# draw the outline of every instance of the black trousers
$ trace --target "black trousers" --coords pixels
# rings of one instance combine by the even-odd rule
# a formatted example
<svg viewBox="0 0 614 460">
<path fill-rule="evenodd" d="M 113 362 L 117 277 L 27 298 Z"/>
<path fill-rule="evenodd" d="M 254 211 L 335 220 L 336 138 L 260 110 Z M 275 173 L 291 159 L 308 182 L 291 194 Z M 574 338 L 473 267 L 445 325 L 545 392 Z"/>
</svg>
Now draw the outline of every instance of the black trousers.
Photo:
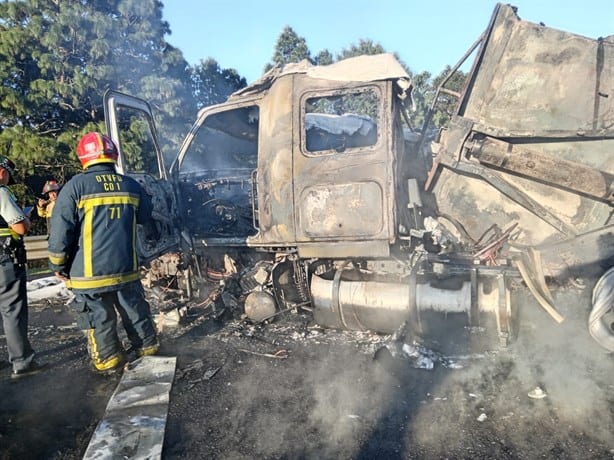
<svg viewBox="0 0 614 460">
<path fill-rule="evenodd" d="M 71 306 L 75 309 L 78 315 L 77 322 L 80 329 L 91 330 L 90 354 L 93 361 L 99 363 L 121 352 L 122 348 L 117 332 L 117 312 L 120 316 L 124 328 L 133 348 L 140 349 L 152 346 L 157 343 L 157 337 L 149 305 L 144 296 L 143 288 L 140 280 L 122 285 L 116 290 L 100 293 L 89 293 L 75 292 L 76 297 Z"/>
<path fill-rule="evenodd" d="M 28 317 L 28 311 L 25 266 L 15 265 L 11 257 L 5 254 L 0 254 L 0 311 L 7 343 L 8 355 L 14 371 L 26 369 L 31 363 L 34 357 L 34 352 L 27 337 Z"/>
</svg>

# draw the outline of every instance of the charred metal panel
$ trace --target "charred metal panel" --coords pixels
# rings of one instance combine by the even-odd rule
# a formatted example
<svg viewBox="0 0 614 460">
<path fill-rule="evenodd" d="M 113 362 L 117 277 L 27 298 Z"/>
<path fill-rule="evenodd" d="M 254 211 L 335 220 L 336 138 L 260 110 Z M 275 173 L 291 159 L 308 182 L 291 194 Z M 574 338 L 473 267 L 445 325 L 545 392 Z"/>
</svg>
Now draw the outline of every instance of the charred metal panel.
<svg viewBox="0 0 614 460">
<path fill-rule="evenodd" d="M 293 200 L 292 155 L 292 109 L 293 75 L 287 75 L 276 80 L 264 97 L 260 104 L 261 111 L 257 187 L 258 203 L 259 233 L 248 239 L 248 245 L 292 245 L 295 240 Z"/>
<path fill-rule="evenodd" d="M 305 245 L 312 257 L 330 257 L 330 245 L 322 243 L 320 252 L 316 244 L 303 245 L 303 243 L 353 241 L 343 253 L 347 256 L 370 256 L 375 245 L 380 253 L 394 238 L 394 208 L 393 169 L 394 153 L 392 148 L 390 82 L 373 82 L 368 85 L 350 84 L 320 80 L 301 79 L 297 75 L 297 90 L 295 94 L 295 133 L 293 158 L 296 218 L 296 238 L 299 249 Z M 321 132 L 312 141 L 307 137 L 312 135 L 307 128 L 325 128 L 327 114 L 309 113 L 308 106 L 324 104 L 330 99 L 342 98 L 352 94 L 358 94 L 367 98 L 372 94 L 377 94 L 377 111 L 371 114 L 370 123 L 375 123 L 376 127 L 372 132 L 357 120 L 347 120 L 346 115 L 338 116 L 344 127 L 335 132 L 336 136 L 324 137 Z"/>
<path fill-rule="evenodd" d="M 298 253 L 301 258 L 311 258 L 322 257 L 324 253 L 326 258 L 368 257 L 384 257 L 389 256 L 390 249 L 388 241 L 378 240 L 366 240 L 362 241 L 345 241 L 331 242 L 301 243 L 297 244 Z"/>
<path fill-rule="evenodd" d="M 614 41 L 595 40 L 520 20 L 511 6 L 499 5 L 493 27 L 489 32 L 487 42 L 483 45 L 481 62 L 465 95 L 459 114 L 484 126 L 486 133 L 499 137 L 548 136 L 614 136 Z"/>
<path fill-rule="evenodd" d="M 581 277 L 589 274 L 598 275 L 614 265 L 614 223 L 598 229 L 567 240 L 548 245 L 538 246 L 536 250 L 540 250 L 545 275 L 554 278 Z"/>
<path fill-rule="evenodd" d="M 611 218 L 614 168 L 614 42 L 610 39 L 595 40 L 520 20 L 511 6 L 498 5 L 459 105 L 458 114 L 447 131 L 442 132 L 437 149 L 436 164 L 446 166 L 431 177 L 439 211 L 461 221 L 468 232 L 477 238 L 494 223 L 502 228 L 518 222 L 514 238 L 516 242 L 530 245 L 562 240 L 600 228 Z"/>
<path fill-rule="evenodd" d="M 572 190 L 600 200 L 614 201 L 614 191 L 611 187 L 614 176 L 600 170 L 571 161 L 553 157 L 523 148 L 522 145 L 513 146 L 512 144 L 499 140 L 490 138 L 486 138 L 476 142 L 471 150 L 471 154 L 484 164 L 514 172 L 544 182 L 555 184 L 560 187 Z"/>
<path fill-rule="evenodd" d="M 524 244 L 537 244 L 560 235 L 566 235 L 574 231 L 559 221 L 551 223 L 544 219 L 544 214 L 538 215 L 541 209 L 533 212 L 525 205 L 520 204 L 503 193 L 498 192 L 484 177 L 479 179 L 445 168 L 440 171 L 438 179 L 433 191 L 437 199 L 439 214 L 450 216 L 460 222 L 475 241 L 492 225 L 496 224 L 502 229 L 507 227 L 516 222 L 522 222 L 522 228 L 515 232 L 514 236 L 517 242 Z M 527 197 L 528 188 L 534 185 L 529 181 L 523 180 L 522 196 Z M 577 203 L 578 199 L 570 194 L 566 194 L 571 200 L 570 204 Z M 565 193 L 551 190 L 557 197 L 559 201 Z M 540 203 L 543 209 L 550 211 L 552 207 L 545 203 Z M 496 173 L 496 177 L 501 177 L 504 181 L 508 176 Z"/>
<path fill-rule="evenodd" d="M 367 82 L 389 80 L 404 80 L 403 86 L 407 89 L 410 85 L 410 78 L 407 72 L 392 53 L 383 53 L 374 55 L 363 55 L 341 60 L 332 64 L 323 66 L 316 66 L 306 59 L 298 63 L 289 63 L 282 66 L 276 66 L 270 70 L 259 79 L 248 86 L 235 92 L 229 97 L 228 101 L 241 100 L 247 97 L 264 93 L 279 79 L 286 76 L 300 74 L 309 79 L 330 80 L 331 87 L 342 86 L 347 83 Z"/>
<path fill-rule="evenodd" d="M 337 237 L 348 235 L 362 237 L 374 236 L 381 232 L 384 220 L 383 211 L 383 193 L 378 184 L 374 182 L 361 183 L 318 185 L 303 189 L 299 200 L 298 221 L 303 232 L 313 238 L 322 238 Z"/>
</svg>

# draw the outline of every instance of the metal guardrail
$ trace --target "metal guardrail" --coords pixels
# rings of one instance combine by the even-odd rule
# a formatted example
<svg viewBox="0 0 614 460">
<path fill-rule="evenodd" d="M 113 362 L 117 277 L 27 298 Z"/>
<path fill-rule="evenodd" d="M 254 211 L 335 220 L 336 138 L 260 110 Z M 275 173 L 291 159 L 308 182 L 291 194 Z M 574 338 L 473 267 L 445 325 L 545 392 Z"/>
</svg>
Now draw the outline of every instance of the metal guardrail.
<svg viewBox="0 0 614 460">
<path fill-rule="evenodd" d="M 39 235 L 35 236 L 28 236 L 24 237 L 24 241 L 27 253 L 27 260 L 30 261 L 44 259 L 48 259 L 48 235 Z"/>
</svg>

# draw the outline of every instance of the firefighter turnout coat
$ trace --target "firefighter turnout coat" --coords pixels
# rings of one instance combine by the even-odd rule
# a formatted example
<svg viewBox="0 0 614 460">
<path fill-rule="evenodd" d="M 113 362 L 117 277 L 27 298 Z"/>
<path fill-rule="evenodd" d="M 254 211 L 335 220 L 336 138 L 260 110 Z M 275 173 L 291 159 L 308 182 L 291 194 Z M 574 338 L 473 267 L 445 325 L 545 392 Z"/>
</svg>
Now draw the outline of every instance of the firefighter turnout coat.
<svg viewBox="0 0 614 460">
<path fill-rule="evenodd" d="M 117 290 L 124 284 L 140 279 L 139 266 L 136 250 L 136 233 L 137 223 L 145 224 L 150 221 L 152 208 L 151 199 L 134 179 L 115 173 L 114 163 L 103 163 L 90 166 L 67 182 L 58 195 L 51 220 L 51 232 L 48 243 L 49 255 L 49 265 L 52 271 L 62 273 L 68 276 L 67 287 L 75 291 L 87 293 L 105 292 Z"/>
</svg>

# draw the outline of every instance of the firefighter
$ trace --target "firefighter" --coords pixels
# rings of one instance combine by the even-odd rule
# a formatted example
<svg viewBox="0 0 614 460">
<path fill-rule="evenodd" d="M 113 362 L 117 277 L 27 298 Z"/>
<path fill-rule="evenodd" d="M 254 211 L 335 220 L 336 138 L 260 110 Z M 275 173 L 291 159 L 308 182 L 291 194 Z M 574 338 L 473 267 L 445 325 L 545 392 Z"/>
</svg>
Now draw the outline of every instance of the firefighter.
<svg viewBox="0 0 614 460">
<path fill-rule="evenodd" d="M 0 251 L 0 307 L 9 358 L 13 368 L 12 378 L 18 378 L 39 372 L 45 366 L 34 360 L 34 352 L 27 336 L 28 312 L 26 285 L 26 253 L 23 238 L 30 226 L 29 218 L 17 204 L 14 195 L 7 186 L 14 184 L 14 163 L 5 156 L 0 155 L 0 240 L 2 244 Z"/>
<path fill-rule="evenodd" d="M 37 212 L 40 217 L 46 218 L 47 224 L 47 229 L 48 235 L 51 231 L 50 222 L 53 210 L 54 205 L 57 198 L 60 187 L 56 180 L 49 180 L 45 182 L 42 192 L 44 198 L 38 200 L 37 205 Z"/>
<path fill-rule="evenodd" d="M 126 360 L 126 353 L 123 349 L 117 333 L 117 310 L 132 347 L 138 357 L 156 354 L 159 347 L 149 305 L 144 296 L 135 245 L 137 223 L 146 225 L 151 219 L 152 204 L 150 198 L 136 181 L 115 171 L 115 165 L 118 155 L 116 147 L 110 138 L 98 132 L 90 132 L 82 137 L 77 146 L 77 154 L 84 171 L 70 179 L 61 189 L 54 208 L 49 243 L 49 266 L 76 295 L 71 307 L 76 311 L 78 327 L 86 331 L 89 355 L 96 370 L 103 373 L 122 368 Z"/>
</svg>

